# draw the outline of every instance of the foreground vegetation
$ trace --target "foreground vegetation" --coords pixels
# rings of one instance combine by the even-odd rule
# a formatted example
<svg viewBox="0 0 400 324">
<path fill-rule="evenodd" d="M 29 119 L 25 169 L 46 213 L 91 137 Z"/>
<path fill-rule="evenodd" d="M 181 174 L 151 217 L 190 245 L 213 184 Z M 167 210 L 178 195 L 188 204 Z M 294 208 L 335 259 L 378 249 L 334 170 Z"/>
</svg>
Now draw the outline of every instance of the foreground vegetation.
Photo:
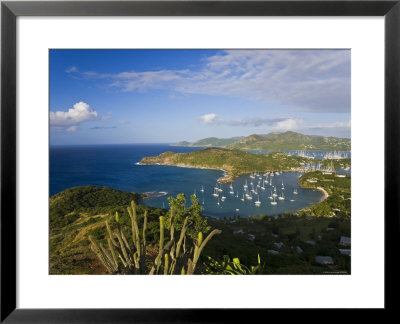
<svg viewBox="0 0 400 324">
<path fill-rule="evenodd" d="M 209 148 L 201 150 L 195 151 L 188 153 L 182 153 L 166 152 L 154 157 L 146 157 L 141 160 L 139 164 L 158 164 L 167 165 L 186 166 L 202 168 L 209 168 L 222 169 L 227 171 L 227 175 L 219 181 L 223 182 L 230 182 L 240 175 L 253 172 L 282 171 L 291 171 L 300 169 L 304 163 L 311 163 L 315 161 L 311 159 L 295 156 L 291 156 L 284 153 L 277 152 L 265 154 L 255 154 L 239 150 L 232 150 L 220 148 Z"/>
<path fill-rule="evenodd" d="M 306 212 L 273 216 L 263 215 L 251 218 L 226 218 L 221 220 L 203 217 L 197 200 L 193 196 L 189 204 L 183 193 L 170 200 L 170 210 L 149 207 L 140 205 L 140 195 L 127 193 L 105 187 L 86 186 L 68 189 L 50 198 L 50 274 L 57 274 L 150 273 L 154 267 L 153 273 L 172 273 L 191 272 L 197 274 L 317 274 L 337 272 L 350 273 L 350 256 L 339 253 L 339 241 L 341 236 L 350 236 L 350 214 L 338 212 L 328 217 L 310 217 Z M 324 265 L 317 263 L 314 258 L 319 255 L 331 256 L 335 262 L 331 265 Z M 220 230 L 219 235 L 214 235 L 203 247 L 200 254 L 199 249 L 213 228 Z M 340 182 L 336 183 L 330 189 L 331 198 L 341 187 Z M 108 254 L 109 260 L 104 263 L 104 256 L 100 257 L 102 249 L 108 250 L 104 254 Z M 88 203 L 88 197 L 93 197 L 98 206 Z M 116 265 L 111 250 L 115 247 L 115 255 L 118 260 Z M 180 240 L 182 255 L 176 252 Z M 325 178 L 321 177 L 319 185 L 323 184 Z M 189 266 L 196 259 L 196 267 Z M 341 181 L 351 181 L 344 178 L 337 178 Z M 122 247 L 126 249 L 125 257 Z M 312 177 L 319 177 L 318 173 Z M 175 259 L 175 266 L 171 267 Z"/>
<path fill-rule="evenodd" d="M 118 274 L 122 273 L 127 274 L 176 274 L 177 270 L 181 269 L 179 273 L 190 275 L 194 273 L 202 251 L 209 240 L 215 235 L 222 231 L 214 229 L 203 241 L 203 232 L 200 230 L 194 230 L 196 238 L 193 239 L 194 249 L 187 250 L 186 245 L 186 235 L 191 226 L 195 229 L 206 224 L 193 213 L 187 213 L 184 204 L 178 206 L 179 201 L 171 198 L 171 207 L 169 215 L 169 222 L 165 223 L 164 216 L 159 216 L 160 231 L 159 238 L 158 253 L 156 257 L 148 263 L 146 234 L 147 226 L 147 210 L 144 212 L 142 229 L 140 231 L 139 221 L 136 209 L 136 205 L 133 200 L 127 208 L 131 221 L 131 239 L 127 239 L 120 225 L 118 211 L 115 215 L 115 230 L 112 229 L 108 220 L 105 223 L 107 231 L 107 239 L 108 247 L 103 247 L 102 243 L 97 241 L 92 235 L 89 235 L 92 250 L 107 269 L 110 274 Z M 166 225 L 169 227 L 170 233 L 169 242 L 165 241 L 164 230 Z M 199 206 L 197 199 L 193 195 L 192 199 L 193 205 Z M 180 224 L 180 233 L 175 233 L 175 226 Z M 199 219 L 202 224 L 195 224 Z M 185 219 L 181 222 L 183 216 Z"/>
</svg>

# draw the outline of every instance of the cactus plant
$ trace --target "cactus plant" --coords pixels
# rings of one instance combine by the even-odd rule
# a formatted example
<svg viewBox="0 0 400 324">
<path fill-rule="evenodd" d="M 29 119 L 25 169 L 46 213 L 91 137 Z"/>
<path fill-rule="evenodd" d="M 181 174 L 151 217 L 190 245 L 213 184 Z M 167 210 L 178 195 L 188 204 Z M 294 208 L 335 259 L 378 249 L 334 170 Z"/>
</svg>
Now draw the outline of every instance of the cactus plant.
<svg viewBox="0 0 400 324">
<path fill-rule="evenodd" d="M 147 220 L 148 211 L 144 212 L 142 238 L 140 234 L 136 206 L 133 200 L 127 208 L 131 221 L 132 236 L 130 244 L 122 229 L 118 212 L 115 215 L 114 231 L 107 220 L 105 223 L 107 238 L 108 249 L 98 242 L 92 236 L 88 236 L 92 250 L 103 264 L 109 273 L 114 274 L 124 273 L 133 274 L 144 274 L 147 272 L 146 267 L 146 258 L 147 244 L 146 240 Z M 193 241 L 194 246 L 189 252 L 186 248 L 186 237 L 188 228 L 193 224 L 189 222 L 189 214 L 180 226 L 179 240 L 175 241 L 175 211 L 173 206 L 171 206 L 169 221 L 167 224 L 164 216 L 159 217 L 160 234 L 158 248 L 158 253 L 152 264 L 151 268 L 148 274 L 175 274 L 176 269 L 181 269 L 180 274 L 194 274 L 199 259 L 202 251 L 209 240 L 215 235 L 222 232 L 215 229 L 204 239 L 201 230 L 197 235 L 197 239 Z M 169 241 L 165 243 L 165 230 L 166 224 L 169 229 Z"/>
</svg>

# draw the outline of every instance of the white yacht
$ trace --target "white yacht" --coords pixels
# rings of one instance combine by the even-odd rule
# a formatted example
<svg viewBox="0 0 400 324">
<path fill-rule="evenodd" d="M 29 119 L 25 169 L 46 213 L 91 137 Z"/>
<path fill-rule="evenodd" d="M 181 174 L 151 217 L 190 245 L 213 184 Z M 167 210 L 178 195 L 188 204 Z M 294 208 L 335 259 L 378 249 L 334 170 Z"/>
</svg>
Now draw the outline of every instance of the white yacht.
<svg viewBox="0 0 400 324">
<path fill-rule="evenodd" d="M 217 189 L 214 188 L 214 191 L 213 196 L 215 197 L 219 197 L 219 195 Z"/>
</svg>

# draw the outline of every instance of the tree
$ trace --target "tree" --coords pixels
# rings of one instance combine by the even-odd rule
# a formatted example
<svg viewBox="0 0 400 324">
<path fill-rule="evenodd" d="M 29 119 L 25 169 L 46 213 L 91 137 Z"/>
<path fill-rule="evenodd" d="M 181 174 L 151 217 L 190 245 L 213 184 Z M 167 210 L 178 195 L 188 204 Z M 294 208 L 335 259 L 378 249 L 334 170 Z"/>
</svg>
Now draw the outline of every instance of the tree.
<svg viewBox="0 0 400 324">
<path fill-rule="evenodd" d="M 184 193 L 179 193 L 176 198 L 168 197 L 169 202 L 170 210 L 166 224 L 166 226 L 169 230 L 169 221 L 172 215 L 175 229 L 179 231 L 182 229 L 183 224 L 186 217 L 188 217 L 188 223 L 187 234 L 190 238 L 195 239 L 197 238 L 199 233 L 207 234 L 210 230 L 210 226 L 208 226 L 207 220 L 200 214 L 203 208 L 199 202 L 199 199 L 194 195 L 191 196 L 191 206 L 187 208 L 186 205 L 186 197 Z"/>
</svg>

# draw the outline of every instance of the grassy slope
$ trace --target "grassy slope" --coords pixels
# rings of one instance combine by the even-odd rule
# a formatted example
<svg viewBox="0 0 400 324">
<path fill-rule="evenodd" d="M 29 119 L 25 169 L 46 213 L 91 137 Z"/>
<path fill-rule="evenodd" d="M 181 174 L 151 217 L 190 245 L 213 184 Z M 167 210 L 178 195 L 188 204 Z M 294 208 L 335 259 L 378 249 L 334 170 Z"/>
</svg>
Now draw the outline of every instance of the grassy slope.
<svg viewBox="0 0 400 324">
<path fill-rule="evenodd" d="M 132 199 L 136 201 L 140 198 L 140 195 L 133 193 L 128 193 L 106 187 L 94 186 L 87 186 L 83 187 L 76 187 L 68 189 L 60 193 L 50 197 L 50 234 L 49 238 L 50 254 L 50 274 L 90 274 L 105 273 L 105 269 L 103 266 L 93 254 L 89 248 L 88 234 L 91 234 L 101 241 L 104 237 L 105 232 L 104 225 L 107 219 L 111 221 L 116 211 L 120 212 L 120 219 L 128 234 L 130 230 L 130 222 L 126 207 Z M 160 209 L 153 208 L 149 214 L 149 241 L 155 234 L 154 230 L 158 228 L 158 216 L 162 213 Z M 144 207 L 138 206 L 138 212 L 143 211 Z"/>
<path fill-rule="evenodd" d="M 278 170 L 294 170 L 301 167 L 301 163 L 309 163 L 314 160 L 293 156 L 278 152 L 265 154 L 254 154 L 239 150 L 232 150 L 220 148 L 210 148 L 188 153 L 182 153 L 166 152 L 154 157 L 145 157 L 139 163 L 146 164 L 157 164 L 185 166 L 213 168 L 223 169 L 228 171 L 228 175 L 220 181 L 232 181 L 239 175 L 252 172 L 262 172 Z"/>
</svg>

